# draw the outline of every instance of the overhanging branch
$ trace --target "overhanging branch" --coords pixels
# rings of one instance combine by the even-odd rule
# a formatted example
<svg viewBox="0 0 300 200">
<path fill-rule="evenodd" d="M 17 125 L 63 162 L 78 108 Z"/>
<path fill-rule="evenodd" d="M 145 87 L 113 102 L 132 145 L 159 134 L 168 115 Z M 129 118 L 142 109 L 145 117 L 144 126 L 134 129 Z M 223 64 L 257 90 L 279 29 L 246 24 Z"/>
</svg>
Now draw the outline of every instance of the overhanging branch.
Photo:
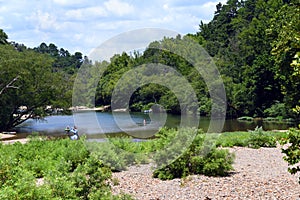
<svg viewBox="0 0 300 200">
<path fill-rule="evenodd" d="M 16 76 L 15 78 L 11 80 L 8 84 L 1 89 L 0 94 L 1 95 L 5 90 L 9 88 L 18 89 L 19 87 L 13 85 L 15 81 L 16 82 L 18 80 L 19 76 Z"/>
</svg>

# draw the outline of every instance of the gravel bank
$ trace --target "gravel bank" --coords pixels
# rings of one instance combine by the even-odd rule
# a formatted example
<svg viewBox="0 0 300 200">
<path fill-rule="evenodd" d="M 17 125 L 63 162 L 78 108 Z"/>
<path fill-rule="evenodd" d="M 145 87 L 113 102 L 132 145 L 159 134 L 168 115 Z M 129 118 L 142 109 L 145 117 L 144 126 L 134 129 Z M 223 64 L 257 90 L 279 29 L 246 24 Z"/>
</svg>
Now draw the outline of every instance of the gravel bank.
<svg viewBox="0 0 300 200">
<path fill-rule="evenodd" d="M 292 175 L 287 172 L 288 165 L 282 158 L 280 148 L 267 148 L 253 149 L 238 147 L 229 149 L 236 154 L 234 166 L 235 170 L 227 177 L 208 177 L 201 175 L 196 175 L 190 176 L 183 180 L 177 179 L 166 181 L 152 178 L 152 169 L 151 164 L 139 166 L 132 166 L 126 171 L 112 174 L 114 178 L 118 179 L 118 184 L 111 187 L 115 194 L 122 193 L 130 194 L 137 199 L 142 200 L 171 200 L 180 199 L 193 200 L 226 199 L 230 200 L 235 199 L 265 199 L 300 200 L 300 186 L 296 175 Z"/>
</svg>

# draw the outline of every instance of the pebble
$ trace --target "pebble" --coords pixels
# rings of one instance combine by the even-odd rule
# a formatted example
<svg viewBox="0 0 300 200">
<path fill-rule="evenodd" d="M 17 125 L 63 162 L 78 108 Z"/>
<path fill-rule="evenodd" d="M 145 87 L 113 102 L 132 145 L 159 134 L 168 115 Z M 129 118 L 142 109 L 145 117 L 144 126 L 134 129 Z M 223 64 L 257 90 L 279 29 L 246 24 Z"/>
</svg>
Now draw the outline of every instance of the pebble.
<svg viewBox="0 0 300 200">
<path fill-rule="evenodd" d="M 117 178 L 120 182 L 116 185 L 111 185 L 114 194 L 126 193 L 131 195 L 138 200 L 175 200 L 179 199 L 196 200 L 212 200 L 235 199 L 240 200 L 244 199 L 251 200 L 261 199 L 280 200 L 300 200 L 300 186 L 298 179 L 299 174 L 292 175 L 287 171 L 288 167 L 287 163 L 282 159 L 283 155 L 279 147 L 275 148 L 267 148 L 253 149 L 242 147 L 236 147 L 228 149 L 236 154 L 235 164 L 233 165 L 235 170 L 226 177 L 209 177 L 202 175 L 192 175 L 184 179 L 176 179 L 164 181 L 152 177 L 153 168 L 153 164 L 149 164 L 129 167 L 128 170 L 116 173 L 113 173 L 113 178 Z"/>
</svg>

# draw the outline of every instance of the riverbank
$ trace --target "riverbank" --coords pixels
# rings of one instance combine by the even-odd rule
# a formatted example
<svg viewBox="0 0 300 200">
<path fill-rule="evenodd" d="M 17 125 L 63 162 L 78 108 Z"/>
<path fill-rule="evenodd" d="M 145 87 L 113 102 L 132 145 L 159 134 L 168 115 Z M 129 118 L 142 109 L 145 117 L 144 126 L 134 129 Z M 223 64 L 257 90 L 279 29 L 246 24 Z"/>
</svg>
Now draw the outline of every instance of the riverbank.
<svg viewBox="0 0 300 200">
<path fill-rule="evenodd" d="M 24 143 L 28 142 L 28 138 L 18 138 L 17 135 L 13 134 L 6 134 L 0 133 L 0 142 L 4 144 L 12 144 L 16 142 L 21 142 L 19 143 L 26 144 Z"/>
<path fill-rule="evenodd" d="M 210 177 L 202 175 L 192 175 L 186 178 L 180 179 L 176 179 L 165 181 L 152 177 L 153 169 L 151 164 L 129 167 L 128 170 L 117 173 L 113 173 L 113 179 L 110 181 L 113 194 L 119 194 L 124 193 L 132 195 L 136 199 L 150 200 L 151 199 L 167 200 L 180 199 L 247 199 L 291 199 L 300 200 L 300 186 L 298 183 L 297 175 L 292 175 L 287 172 L 288 164 L 282 159 L 283 155 L 279 145 L 275 148 L 265 148 L 253 149 L 245 147 L 235 147 L 227 148 L 237 156 L 233 165 L 234 170 L 230 171 L 229 176 L 223 177 Z M 50 144 L 54 141 L 58 148 L 61 148 L 60 143 L 67 143 L 71 145 L 77 144 L 73 141 L 65 140 L 59 140 L 51 141 L 51 140 L 43 145 L 53 148 Z M 115 159 L 119 161 L 125 158 L 120 155 L 114 158 L 113 154 L 103 153 L 104 158 Z M 36 152 L 36 148 L 30 148 L 31 153 Z M 43 161 L 48 164 L 43 167 L 43 171 L 48 165 L 49 161 Z M 28 143 L 28 145 L 37 145 L 34 143 Z M 7 140 L 15 142 L 19 140 Z M 63 154 L 66 151 L 58 151 Z M 99 147 L 103 149 L 103 144 Z M 35 162 L 40 163 L 40 159 Z M 51 160 L 48 155 L 46 158 Z M 56 160 L 57 156 L 53 159 Z"/>
<path fill-rule="evenodd" d="M 139 200 L 151 200 L 157 199 L 161 200 L 190 199 L 203 199 L 207 200 L 212 199 L 231 199 L 265 199 L 300 200 L 300 186 L 298 183 L 297 175 L 291 175 L 287 170 L 288 166 L 286 162 L 282 159 L 283 155 L 279 147 L 275 148 L 267 148 L 253 149 L 242 147 L 234 147 L 229 150 L 235 153 L 236 157 L 233 170 L 228 177 L 209 177 L 201 175 L 193 175 L 183 179 L 177 179 L 165 181 L 152 178 L 152 171 L 151 164 L 138 166 L 129 167 L 127 171 L 123 171 L 118 173 L 113 173 L 113 177 L 118 184 L 112 184 L 112 190 L 114 194 L 125 193 L 129 194 Z"/>
<path fill-rule="evenodd" d="M 0 133 L 0 140 L 12 139 L 16 137 L 16 135 L 14 134 L 8 134 Z"/>
</svg>

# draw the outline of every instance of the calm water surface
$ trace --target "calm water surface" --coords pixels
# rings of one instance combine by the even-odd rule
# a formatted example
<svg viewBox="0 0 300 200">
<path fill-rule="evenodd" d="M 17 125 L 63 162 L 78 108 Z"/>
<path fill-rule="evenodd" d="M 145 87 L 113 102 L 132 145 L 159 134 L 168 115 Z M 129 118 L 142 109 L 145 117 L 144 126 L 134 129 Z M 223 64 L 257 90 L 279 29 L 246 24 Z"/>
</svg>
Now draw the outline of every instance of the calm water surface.
<svg viewBox="0 0 300 200">
<path fill-rule="evenodd" d="M 118 135 L 122 133 L 140 138 L 148 138 L 155 134 L 159 128 L 163 126 L 172 127 L 179 127 L 181 122 L 184 120 L 187 125 L 197 123 L 195 117 L 191 116 L 161 115 L 154 116 L 150 114 L 138 113 L 130 113 L 130 117 L 124 113 L 113 114 L 109 112 L 80 112 L 72 115 L 59 115 L 46 117 L 44 120 L 29 120 L 27 121 L 17 128 L 17 132 L 23 133 L 19 135 L 25 137 L 33 132 L 38 132 L 47 135 L 56 135 L 54 136 L 64 135 L 64 130 L 67 125 L 72 126 L 77 125 L 80 134 L 86 134 L 88 138 L 94 139 L 106 137 L 108 135 Z M 294 126 L 294 124 L 264 122 L 260 120 L 250 121 L 250 122 L 234 120 L 226 120 L 222 129 L 222 132 L 233 131 L 242 131 L 253 130 L 257 126 L 262 126 L 264 130 L 275 130 L 273 129 L 282 130 L 287 129 Z M 207 131 L 210 123 L 210 118 L 206 117 L 200 117 L 199 124 L 199 128 L 201 128 L 205 131 Z"/>
</svg>

